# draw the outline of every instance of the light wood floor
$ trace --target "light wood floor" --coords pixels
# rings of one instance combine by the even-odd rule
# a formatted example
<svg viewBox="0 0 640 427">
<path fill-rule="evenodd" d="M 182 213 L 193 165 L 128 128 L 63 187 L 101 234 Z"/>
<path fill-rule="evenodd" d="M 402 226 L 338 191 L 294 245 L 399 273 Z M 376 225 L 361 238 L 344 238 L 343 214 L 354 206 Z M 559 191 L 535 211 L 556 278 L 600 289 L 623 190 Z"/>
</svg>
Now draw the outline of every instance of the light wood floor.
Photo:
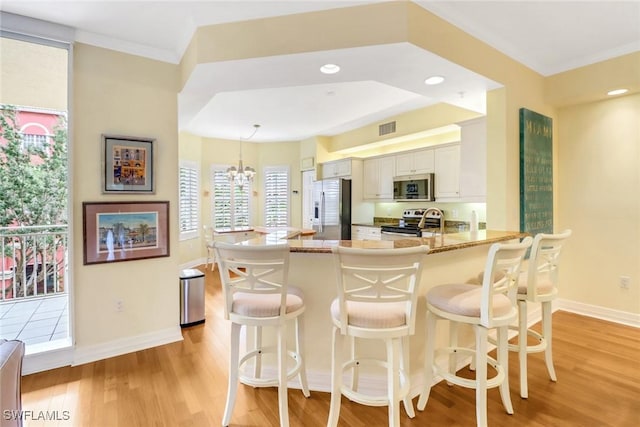
<svg viewBox="0 0 640 427">
<path fill-rule="evenodd" d="M 221 317 L 221 297 L 218 275 L 206 271 L 206 323 L 184 330 L 184 341 L 79 366 L 62 368 L 23 377 L 23 409 L 33 412 L 25 426 L 186 426 L 219 426 L 226 398 L 228 325 Z M 488 418 L 490 426 L 640 426 L 640 330 L 565 312 L 555 312 L 554 317 L 554 355 L 558 383 L 549 381 L 541 353 L 529 357 L 529 399 L 519 398 L 516 354 L 511 354 L 511 392 L 515 415 L 506 415 L 496 388 L 489 391 Z M 401 426 L 475 426 L 475 404 L 474 391 L 440 383 L 433 389 L 427 408 L 413 419 L 401 415 Z M 255 389 L 241 385 L 231 425 L 238 426 L 278 426 L 276 388 Z M 329 414 L 329 393 L 312 392 L 311 398 L 305 399 L 300 391 L 291 389 L 289 393 L 291 426 L 325 426 Z M 371 427 L 387 425 L 387 407 L 365 407 L 343 399 L 340 426 Z M 45 412 L 70 420 L 45 422 L 33 419 Z"/>
</svg>

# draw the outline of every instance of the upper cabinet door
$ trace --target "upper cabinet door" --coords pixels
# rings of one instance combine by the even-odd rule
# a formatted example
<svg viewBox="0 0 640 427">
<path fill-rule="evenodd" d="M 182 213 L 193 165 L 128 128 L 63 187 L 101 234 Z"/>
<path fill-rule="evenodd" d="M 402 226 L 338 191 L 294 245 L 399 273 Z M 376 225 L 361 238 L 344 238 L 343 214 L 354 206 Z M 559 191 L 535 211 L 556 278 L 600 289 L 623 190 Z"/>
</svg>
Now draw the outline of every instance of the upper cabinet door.
<svg viewBox="0 0 640 427">
<path fill-rule="evenodd" d="M 365 199 L 378 200 L 393 200 L 393 181 L 395 161 L 393 156 L 382 157 L 369 159 L 364 160 L 363 173 L 363 185 L 364 183 L 363 196 Z"/>
<path fill-rule="evenodd" d="M 322 164 L 322 178 L 324 179 L 328 178 L 343 177 L 347 177 L 351 175 L 351 159 L 342 160 L 329 162 Z"/>
<path fill-rule="evenodd" d="M 482 118 L 459 123 L 461 127 L 460 194 L 462 201 L 469 202 L 486 202 L 487 160 L 487 156 L 486 152 L 487 140 L 486 120 L 483 116 Z"/>
<path fill-rule="evenodd" d="M 436 201 L 443 201 L 440 199 L 459 199 L 460 183 L 459 184 L 460 166 L 460 144 L 455 144 L 442 147 L 436 148 L 434 153 L 435 159 L 435 193 Z"/>
<path fill-rule="evenodd" d="M 396 176 L 404 176 L 429 173 L 434 173 L 434 149 L 426 149 L 397 155 L 395 157 Z"/>
</svg>

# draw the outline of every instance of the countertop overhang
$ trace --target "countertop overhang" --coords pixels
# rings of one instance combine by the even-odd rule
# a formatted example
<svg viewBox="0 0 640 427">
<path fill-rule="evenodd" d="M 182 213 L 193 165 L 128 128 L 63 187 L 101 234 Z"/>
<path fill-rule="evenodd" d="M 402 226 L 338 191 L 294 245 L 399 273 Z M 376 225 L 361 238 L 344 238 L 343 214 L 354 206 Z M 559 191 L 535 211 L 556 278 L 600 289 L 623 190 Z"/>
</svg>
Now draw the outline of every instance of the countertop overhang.
<svg viewBox="0 0 640 427">
<path fill-rule="evenodd" d="M 527 237 L 528 233 L 516 231 L 480 230 L 476 232 L 462 232 L 445 234 L 433 237 L 408 237 L 404 239 L 387 241 L 373 240 L 312 240 L 308 239 L 298 240 L 288 240 L 291 253 L 331 253 L 333 247 L 340 246 L 361 248 L 382 249 L 407 248 L 422 245 L 428 245 L 430 249 L 429 253 L 437 253 L 502 242 Z M 277 244 L 287 238 L 287 230 L 268 233 L 252 239 L 237 244 L 254 245 Z"/>
</svg>

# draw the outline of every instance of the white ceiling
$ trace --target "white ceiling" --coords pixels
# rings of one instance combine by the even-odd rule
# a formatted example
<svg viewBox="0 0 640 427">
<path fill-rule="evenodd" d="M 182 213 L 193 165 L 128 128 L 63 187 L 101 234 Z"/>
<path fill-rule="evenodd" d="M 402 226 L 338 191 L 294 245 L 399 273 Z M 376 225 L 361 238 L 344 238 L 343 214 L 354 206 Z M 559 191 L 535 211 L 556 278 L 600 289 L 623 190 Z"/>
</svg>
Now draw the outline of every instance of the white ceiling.
<svg viewBox="0 0 640 427">
<path fill-rule="evenodd" d="M 496 83 L 407 43 L 319 52 L 201 65 L 196 68 L 179 97 L 179 128 L 199 135 L 241 140 L 253 133 L 253 124 L 260 124 L 261 128 L 251 141 L 274 141 L 297 140 L 316 135 L 331 135 L 383 120 L 392 115 L 441 102 L 446 102 L 483 113 L 484 91 L 497 87 Z M 543 75 L 553 74 L 640 50 L 640 1 L 414 1 L 420 5 Z M 3 11 L 75 27 L 78 41 L 174 63 L 178 62 L 195 30 L 199 26 L 357 5 L 375 1 L 308 1 L 294 0 L 224 1 L 220 0 L 198 1 L 2 0 Z M 329 76 L 319 73 L 318 68 L 326 62 L 338 63 L 343 69 L 340 73 Z M 425 77 L 435 74 L 447 75 L 444 85 L 427 87 L 422 83 Z"/>
</svg>

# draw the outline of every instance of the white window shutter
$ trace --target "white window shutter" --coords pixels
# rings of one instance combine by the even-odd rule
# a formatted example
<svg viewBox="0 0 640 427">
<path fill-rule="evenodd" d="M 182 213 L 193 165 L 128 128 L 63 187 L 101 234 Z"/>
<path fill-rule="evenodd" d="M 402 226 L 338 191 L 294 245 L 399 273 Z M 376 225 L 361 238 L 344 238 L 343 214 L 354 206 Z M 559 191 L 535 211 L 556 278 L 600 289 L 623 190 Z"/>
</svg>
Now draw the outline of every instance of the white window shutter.
<svg viewBox="0 0 640 427">
<path fill-rule="evenodd" d="M 226 173 L 227 166 L 220 165 L 216 165 L 212 167 L 212 208 L 212 222 L 214 229 L 230 228 L 235 227 L 248 227 L 250 224 L 250 208 L 249 203 L 250 185 L 244 185 L 242 188 L 230 182 Z"/>
<path fill-rule="evenodd" d="M 289 226 L 289 171 L 288 167 L 283 167 L 273 166 L 271 167 L 265 167 L 264 180 L 264 198 L 265 202 L 264 215 L 264 222 L 266 226 Z"/>
<path fill-rule="evenodd" d="M 186 239 L 198 237 L 199 225 L 199 170 L 195 162 L 181 161 L 179 169 L 179 223 L 180 239 Z"/>
</svg>

